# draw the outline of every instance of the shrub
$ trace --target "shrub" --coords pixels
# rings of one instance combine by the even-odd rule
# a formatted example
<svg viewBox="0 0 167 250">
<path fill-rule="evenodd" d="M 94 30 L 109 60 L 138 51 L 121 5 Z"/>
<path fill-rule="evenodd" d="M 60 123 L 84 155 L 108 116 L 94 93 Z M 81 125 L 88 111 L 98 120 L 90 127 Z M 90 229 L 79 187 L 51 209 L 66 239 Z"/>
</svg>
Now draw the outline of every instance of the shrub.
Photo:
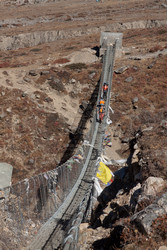
<svg viewBox="0 0 167 250">
<path fill-rule="evenodd" d="M 86 64 L 82 63 L 74 63 L 72 64 L 66 65 L 66 67 L 72 70 L 79 70 L 86 69 L 87 68 Z"/>
<path fill-rule="evenodd" d="M 167 33 L 167 29 L 162 29 L 158 31 L 158 34 L 161 34 L 159 35 Z"/>
<path fill-rule="evenodd" d="M 31 49 L 30 51 L 35 52 L 41 51 L 41 49 L 39 48 L 33 48 L 35 49 Z"/>
<path fill-rule="evenodd" d="M 155 220 L 154 221 L 152 224 L 152 228 L 154 237 L 156 241 L 167 240 L 167 215 L 163 215 L 165 216 L 161 216 L 159 217 Z"/>
<path fill-rule="evenodd" d="M 162 46 L 158 45 L 155 46 L 151 48 L 150 48 L 149 52 L 152 53 L 157 52 L 155 51 L 163 50 Z"/>
<path fill-rule="evenodd" d="M 10 63 L 8 62 L 1 62 L 0 64 L 0 68 L 5 68 L 10 66 Z"/>
<path fill-rule="evenodd" d="M 61 58 L 54 61 L 54 63 L 57 63 L 62 64 L 70 62 L 71 61 L 66 58 Z"/>
</svg>

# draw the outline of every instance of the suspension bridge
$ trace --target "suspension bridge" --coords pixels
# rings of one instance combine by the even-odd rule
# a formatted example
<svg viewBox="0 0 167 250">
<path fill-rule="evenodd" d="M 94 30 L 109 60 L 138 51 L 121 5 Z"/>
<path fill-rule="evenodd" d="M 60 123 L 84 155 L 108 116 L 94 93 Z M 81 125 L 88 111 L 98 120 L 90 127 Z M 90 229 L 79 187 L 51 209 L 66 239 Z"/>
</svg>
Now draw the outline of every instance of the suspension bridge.
<svg viewBox="0 0 167 250">
<path fill-rule="evenodd" d="M 0 211 L 1 221 L 3 221 L 2 225 L 5 229 L 2 235 L 5 243 L 5 237 L 12 237 L 12 242 L 8 249 L 26 249 L 30 250 L 39 249 L 76 249 L 79 233 L 79 226 L 81 222 L 89 219 L 91 211 L 92 203 L 93 178 L 96 174 L 97 168 L 97 158 L 102 154 L 104 136 L 107 125 L 112 82 L 113 71 L 117 39 L 114 44 L 107 45 L 103 57 L 103 63 L 101 76 L 97 91 L 97 106 L 103 92 L 103 82 L 108 83 L 108 89 L 105 101 L 105 114 L 102 122 L 99 122 L 97 108 L 94 109 L 92 118 L 90 118 L 90 128 L 88 133 L 85 137 L 83 143 L 79 146 L 75 155 L 81 156 L 76 161 L 73 156 L 64 163 L 53 170 L 25 180 L 4 189 L 0 191 L 1 202 Z"/>
</svg>

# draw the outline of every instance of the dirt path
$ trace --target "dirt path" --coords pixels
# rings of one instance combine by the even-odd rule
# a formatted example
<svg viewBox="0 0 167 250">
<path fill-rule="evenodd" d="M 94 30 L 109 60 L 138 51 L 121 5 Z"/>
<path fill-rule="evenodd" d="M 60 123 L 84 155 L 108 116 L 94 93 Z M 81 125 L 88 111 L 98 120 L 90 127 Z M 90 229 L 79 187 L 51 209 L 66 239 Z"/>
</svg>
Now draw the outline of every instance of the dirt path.
<svg viewBox="0 0 167 250">
<path fill-rule="evenodd" d="M 106 133 L 109 135 L 111 135 L 111 139 L 112 145 L 111 147 L 107 146 L 105 146 L 104 155 L 110 160 L 120 160 L 124 158 L 124 157 L 119 154 L 118 151 L 121 150 L 121 142 L 119 138 L 120 137 L 115 137 L 113 136 L 114 132 L 114 129 L 112 124 L 109 126 L 108 127 Z"/>
</svg>

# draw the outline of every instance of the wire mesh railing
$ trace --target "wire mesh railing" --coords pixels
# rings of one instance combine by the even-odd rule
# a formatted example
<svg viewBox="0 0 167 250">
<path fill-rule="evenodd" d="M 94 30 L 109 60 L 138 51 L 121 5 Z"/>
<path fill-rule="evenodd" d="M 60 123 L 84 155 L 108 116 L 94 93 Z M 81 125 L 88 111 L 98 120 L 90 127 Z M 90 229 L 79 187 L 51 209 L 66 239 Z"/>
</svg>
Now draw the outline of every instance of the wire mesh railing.
<svg viewBox="0 0 167 250">
<path fill-rule="evenodd" d="M 62 165 L 53 170 L 49 171 L 19 182 L 12 186 L 0 191 L 1 198 L 0 205 L 0 216 L 5 218 L 3 227 L 12 232 L 11 237 L 15 237 L 15 242 L 22 242 L 22 244 L 26 243 L 41 227 L 55 212 L 59 208 L 66 198 L 78 179 L 81 172 L 89 151 L 89 147 L 84 142 L 82 146 L 81 144 L 78 149 L 72 157 Z M 90 139 L 92 138 L 93 133 L 96 120 L 95 118 L 91 118 L 89 124 L 90 128 L 88 134 L 84 139 L 89 143 L 91 143 Z M 1 237 L 5 236 L 5 232 L 3 229 L 1 232 Z"/>
</svg>

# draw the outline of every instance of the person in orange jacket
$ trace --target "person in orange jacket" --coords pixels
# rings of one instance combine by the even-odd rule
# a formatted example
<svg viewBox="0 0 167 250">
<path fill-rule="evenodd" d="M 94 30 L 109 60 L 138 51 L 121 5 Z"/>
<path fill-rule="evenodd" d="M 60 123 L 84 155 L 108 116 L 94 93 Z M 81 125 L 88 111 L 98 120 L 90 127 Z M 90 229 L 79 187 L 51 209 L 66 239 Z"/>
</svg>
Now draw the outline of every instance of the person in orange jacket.
<svg viewBox="0 0 167 250">
<path fill-rule="evenodd" d="M 105 104 L 105 102 L 103 98 L 101 98 L 99 102 L 100 106 L 104 106 Z"/>
<path fill-rule="evenodd" d="M 103 120 L 105 112 L 105 109 L 104 105 L 105 107 L 105 102 L 103 98 L 101 98 L 99 102 L 99 106 L 98 104 L 99 110 L 99 121 L 101 122 Z"/>
</svg>

